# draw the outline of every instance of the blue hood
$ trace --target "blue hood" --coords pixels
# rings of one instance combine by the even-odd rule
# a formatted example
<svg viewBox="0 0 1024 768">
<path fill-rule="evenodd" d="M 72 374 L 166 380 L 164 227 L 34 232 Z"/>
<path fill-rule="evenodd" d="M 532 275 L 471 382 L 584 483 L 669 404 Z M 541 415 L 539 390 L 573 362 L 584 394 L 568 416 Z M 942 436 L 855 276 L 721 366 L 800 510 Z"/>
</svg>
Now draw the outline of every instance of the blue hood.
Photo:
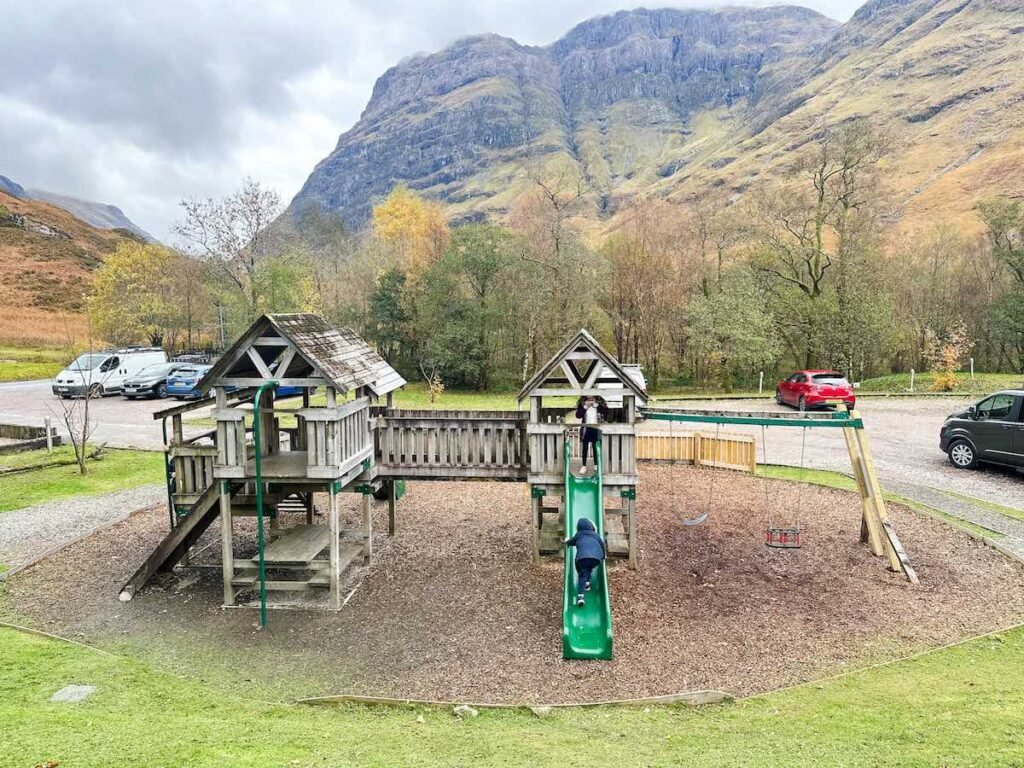
<svg viewBox="0 0 1024 768">
<path fill-rule="evenodd" d="M 577 532 L 588 531 L 596 531 L 594 524 L 588 519 L 583 518 L 578 520 L 576 528 Z"/>
</svg>

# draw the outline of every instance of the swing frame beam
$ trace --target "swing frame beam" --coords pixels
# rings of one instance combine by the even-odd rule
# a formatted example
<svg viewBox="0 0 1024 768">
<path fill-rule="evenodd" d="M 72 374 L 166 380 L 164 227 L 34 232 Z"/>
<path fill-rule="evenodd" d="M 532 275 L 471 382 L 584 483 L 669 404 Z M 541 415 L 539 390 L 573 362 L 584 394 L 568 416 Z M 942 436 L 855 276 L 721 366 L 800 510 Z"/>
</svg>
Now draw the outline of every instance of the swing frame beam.
<svg viewBox="0 0 1024 768">
<path fill-rule="evenodd" d="M 863 421 L 857 410 L 847 412 L 844 405 L 839 405 L 835 412 L 819 414 L 789 414 L 783 413 L 698 410 L 676 410 L 662 407 L 643 409 L 644 419 L 674 422 L 743 425 L 770 427 L 829 428 L 842 430 L 852 466 L 854 478 L 861 498 L 862 514 L 860 540 L 868 544 L 874 556 L 888 558 L 890 570 L 903 573 L 910 582 L 916 584 L 919 580 L 887 514 L 882 489 L 878 478 Z"/>
</svg>

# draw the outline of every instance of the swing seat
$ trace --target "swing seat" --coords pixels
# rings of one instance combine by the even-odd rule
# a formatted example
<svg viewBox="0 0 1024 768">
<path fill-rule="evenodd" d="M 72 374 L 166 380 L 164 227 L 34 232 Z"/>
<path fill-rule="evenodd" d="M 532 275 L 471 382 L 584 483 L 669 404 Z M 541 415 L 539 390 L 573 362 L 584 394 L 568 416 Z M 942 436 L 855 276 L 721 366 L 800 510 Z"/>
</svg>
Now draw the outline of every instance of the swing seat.
<svg viewBox="0 0 1024 768">
<path fill-rule="evenodd" d="M 709 518 L 709 512 L 705 511 L 696 517 L 691 519 L 682 519 L 680 523 L 684 526 L 695 526 L 703 523 Z"/>
<path fill-rule="evenodd" d="M 801 534 L 799 526 L 791 527 L 778 527 L 770 526 L 766 529 L 765 536 L 765 544 L 770 547 L 779 548 L 801 548 Z"/>
</svg>

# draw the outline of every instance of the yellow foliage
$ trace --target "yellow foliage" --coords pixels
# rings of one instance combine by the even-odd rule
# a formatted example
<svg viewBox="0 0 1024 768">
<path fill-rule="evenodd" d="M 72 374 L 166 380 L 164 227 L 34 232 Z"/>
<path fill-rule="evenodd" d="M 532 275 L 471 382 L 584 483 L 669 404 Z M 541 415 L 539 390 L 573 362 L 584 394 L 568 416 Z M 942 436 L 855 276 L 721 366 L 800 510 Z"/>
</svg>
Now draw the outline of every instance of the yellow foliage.
<svg viewBox="0 0 1024 768">
<path fill-rule="evenodd" d="M 425 200 L 403 185 L 395 186 L 386 199 L 373 209 L 373 231 L 378 240 L 394 252 L 407 275 L 414 279 L 441 258 L 448 244 L 449 230 L 443 208 L 439 204 Z"/>
</svg>

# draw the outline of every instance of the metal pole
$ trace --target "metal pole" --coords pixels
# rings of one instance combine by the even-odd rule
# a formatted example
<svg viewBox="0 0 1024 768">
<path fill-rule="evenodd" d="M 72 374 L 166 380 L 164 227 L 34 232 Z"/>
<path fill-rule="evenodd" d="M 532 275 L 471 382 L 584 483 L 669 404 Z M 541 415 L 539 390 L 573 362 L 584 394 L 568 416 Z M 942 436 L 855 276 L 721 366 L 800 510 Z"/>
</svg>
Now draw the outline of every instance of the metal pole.
<svg viewBox="0 0 1024 768">
<path fill-rule="evenodd" d="M 914 392 L 914 385 L 915 373 L 914 369 L 910 369 L 910 392 Z"/>
<path fill-rule="evenodd" d="M 260 435 L 260 426 L 262 419 L 260 404 L 263 393 L 267 388 L 276 388 L 280 382 L 274 381 L 269 381 L 259 386 L 254 397 L 254 418 L 253 422 L 255 455 L 254 453 L 256 491 L 258 552 L 260 591 L 260 626 L 265 628 L 267 621 L 265 553 L 264 524 L 264 506 L 262 476 L 262 453 Z"/>
<path fill-rule="evenodd" d="M 973 381 L 975 377 L 974 374 L 974 359 L 972 356 L 970 359 L 970 372 L 971 380 Z"/>
<path fill-rule="evenodd" d="M 46 447 L 47 453 L 52 453 L 53 447 L 53 436 L 51 423 L 51 417 L 44 417 L 44 425 L 46 436 Z"/>
<path fill-rule="evenodd" d="M 763 391 L 764 372 L 761 370 L 759 377 L 758 394 L 761 395 Z"/>
</svg>

